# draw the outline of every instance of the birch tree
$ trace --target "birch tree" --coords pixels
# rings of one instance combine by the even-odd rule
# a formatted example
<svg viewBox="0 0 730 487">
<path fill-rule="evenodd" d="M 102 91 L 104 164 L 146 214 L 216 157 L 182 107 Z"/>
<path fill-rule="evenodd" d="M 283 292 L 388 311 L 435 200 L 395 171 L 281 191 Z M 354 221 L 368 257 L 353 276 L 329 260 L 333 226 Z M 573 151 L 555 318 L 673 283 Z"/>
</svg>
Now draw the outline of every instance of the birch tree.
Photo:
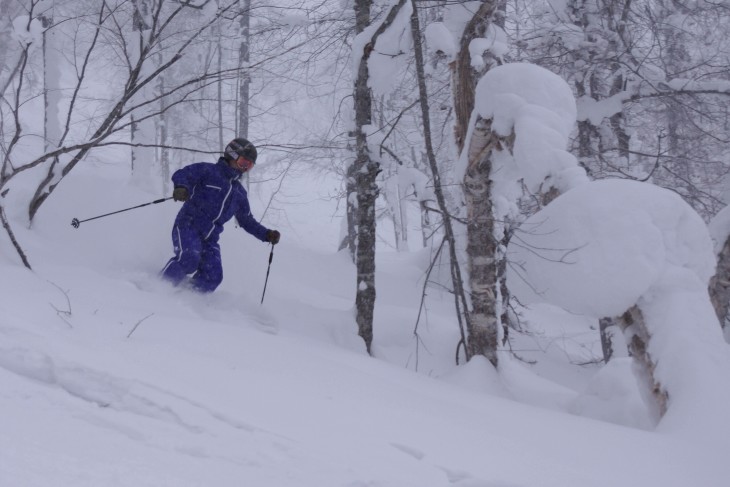
<svg viewBox="0 0 730 487">
<path fill-rule="evenodd" d="M 57 148 L 62 135 L 59 108 L 61 101 L 61 70 L 60 61 L 63 56 L 58 47 L 61 43 L 58 34 L 58 29 L 52 28 L 54 20 L 54 2 L 46 2 L 44 10 L 38 15 L 43 27 L 43 80 L 44 86 L 43 90 L 44 100 L 44 151 L 49 152 Z"/>
<path fill-rule="evenodd" d="M 131 113 L 131 164 L 133 179 L 136 186 L 151 189 L 158 179 L 153 168 L 159 167 L 155 152 L 156 132 L 157 128 L 155 117 L 158 107 L 153 104 L 144 103 L 155 98 L 155 90 L 156 83 L 145 83 L 131 98 L 131 103 L 139 105 L 139 109 Z M 126 44 L 128 48 L 127 53 L 129 66 L 139 67 L 139 71 L 136 76 L 142 79 L 149 78 L 157 69 L 156 62 L 160 57 L 151 53 L 154 48 L 152 33 L 155 23 L 160 20 L 160 15 L 163 5 L 162 1 L 155 3 L 151 0 L 133 0 L 132 35 Z"/>
<path fill-rule="evenodd" d="M 239 69 L 237 79 L 238 86 L 237 99 L 236 135 L 248 139 L 249 137 L 249 113 L 251 79 L 248 67 L 250 60 L 250 40 L 251 42 L 250 30 L 251 0 L 241 0 L 239 7 L 240 8 L 238 22 L 238 40 L 239 44 L 238 55 L 238 67 Z M 250 174 L 246 173 L 244 176 L 246 186 L 248 187 Z"/>
<path fill-rule="evenodd" d="M 238 65 L 239 69 L 238 84 L 238 105 L 237 128 L 236 133 L 242 137 L 249 138 L 249 114 L 250 92 L 250 75 L 247 68 L 250 61 L 250 18 L 251 0 L 240 0 L 240 9 L 238 26 L 239 30 L 238 38 L 239 44 L 239 48 Z"/>
<path fill-rule="evenodd" d="M 502 243 L 495 220 L 491 191 L 492 183 L 491 179 L 493 151 L 511 151 L 514 136 L 500 137 L 491 130 L 491 122 L 480 117 L 476 120 L 471 138 L 467 142 L 467 133 L 474 108 L 476 85 L 478 80 L 496 61 L 488 50 L 479 55 L 481 63 L 475 62 L 472 56 L 472 43 L 477 39 L 484 38 L 497 8 L 497 2 L 489 0 L 478 4 L 458 41 L 458 51 L 452 67 L 455 116 L 454 134 L 457 148 L 466 162 L 463 187 L 466 208 L 468 276 L 470 304 L 468 311 L 470 316 L 466 348 L 467 359 L 477 355 L 485 355 L 496 367 L 500 330 L 502 325 L 506 296 L 502 296 L 503 263 L 504 257 L 500 250 Z"/>
</svg>

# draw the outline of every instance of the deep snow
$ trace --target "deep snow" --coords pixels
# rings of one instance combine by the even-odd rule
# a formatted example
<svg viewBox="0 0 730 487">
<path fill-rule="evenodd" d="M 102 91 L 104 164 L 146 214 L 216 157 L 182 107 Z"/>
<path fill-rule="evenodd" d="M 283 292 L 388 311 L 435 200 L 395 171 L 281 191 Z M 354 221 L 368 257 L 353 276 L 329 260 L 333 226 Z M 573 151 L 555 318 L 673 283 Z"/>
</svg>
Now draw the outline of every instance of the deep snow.
<svg viewBox="0 0 730 487">
<path fill-rule="evenodd" d="M 207 297 L 172 288 L 155 277 L 171 251 L 168 235 L 177 206 L 169 202 L 70 227 L 71 217 L 84 218 L 158 198 L 123 185 L 124 169 L 99 171 L 92 162 L 76 169 L 43 209 L 32 230 L 15 225 L 36 272 L 22 269 L 3 238 L 0 259 L 0 411 L 0 485 L 5 486 L 334 486 L 449 486 L 468 487 L 728 485 L 727 446 L 654 432 L 632 376 L 628 359 L 619 358 L 603 368 L 596 362 L 601 353 L 594 321 L 542 304 L 522 316 L 531 333 L 514 338 L 515 353 L 533 365 L 504 353 L 500 373 L 480 359 L 458 367 L 453 364 L 457 334 L 450 295 L 437 285 L 428 286 L 427 309 L 413 336 L 428 257 L 426 251 L 379 253 L 374 358 L 368 357 L 356 333 L 353 316 L 354 271 L 346 256 L 333 251 L 340 225 L 330 217 L 333 208 L 310 197 L 287 210 L 288 223 L 276 222 L 284 236 L 276 248 L 265 303 L 259 304 L 269 249 L 229 223 L 222 239 L 225 279 L 219 291 Z M 254 212 L 264 205 L 253 191 Z"/>
</svg>

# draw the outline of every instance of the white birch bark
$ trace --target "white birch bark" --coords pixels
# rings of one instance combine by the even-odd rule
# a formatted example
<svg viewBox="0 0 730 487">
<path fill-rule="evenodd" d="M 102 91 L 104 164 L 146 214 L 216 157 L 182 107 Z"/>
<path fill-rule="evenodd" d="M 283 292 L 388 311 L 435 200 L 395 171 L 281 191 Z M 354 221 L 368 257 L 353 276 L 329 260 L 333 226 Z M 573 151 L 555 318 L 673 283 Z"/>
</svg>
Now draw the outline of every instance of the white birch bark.
<svg viewBox="0 0 730 487">
<path fill-rule="evenodd" d="M 251 79 L 249 70 L 250 56 L 250 18 L 251 0 L 240 0 L 239 35 L 239 56 L 238 65 L 239 69 L 238 78 L 238 85 L 237 130 L 236 137 L 241 137 L 249 139 L 249 122 L 250 87 Z M 243 178 L 243 184 L 248 190 L 250 182 L 250 176 L 247 172 Z"/>
<path fill-rule="evenodd" d="M 710 281 L 709 288 L 710 298 L 717 315 L 719 321 L 724 329 L 727 330 L 728 313 L 730 306 L 730 237 L 724 243 L 718 257 L 717 271 Z"/>
<path fill-rule="evenodd" d="M 624 333 L 630 354 L 633 358 L 635 373 L 642 386 L 641 390 L 654 418 L 662 418 L 668 409 L 669 395 L 663 386 L 656 378 L 654 371 L 656 367 L 656 358 L 651 356 L 648 350 L 651 337 L 642 312 L 639 306 L 633 306 L 620 317 L 617 321 Z"/>
<path fill-rule="evenodd" d="M 156 111 L 156 105 L 150 104 L 136 110 L 132 113 L 131 140 L 132 145 L 131 156 L 131 162 L 133 181 L 136 186 L 152 191 L 157 185 L 161 173 L 157 160 L 155 147 L 156 143 L 156 130 L 155 119 L 149 115 Z M 134 66 L 141 61 L 142 65 L 138 77 L 144 79 L 151 75 L 155 70 L 154 56 L 149 56 L 149 35 L 151 27 L 150 16 L 152 12 L 153 4 L 152 0 L 135 0 L 135 11 L 133 33 L 129 45 L 130 64 Z M 154 97 L 154 84 L 148 83 L 137 92 L 131 99 L 132 105 L 140 104 Z"/>
<path fill-rule="evenodd" d="M 53 6 L 42 14 L 41 20 L 45 29 L 43 36 L 44 95 L 44 105 L 45 109 L 44 120 L 44 148 L 47 153 L 58 147 L 63 133 L 60 116 L 60 105 L 62 100 L 61 89 L 61 68 L 60 63 L 63 58 L 62 54 L 59 50 L 60 40 L 57 29 L 53 28 Z"/>
</svg>

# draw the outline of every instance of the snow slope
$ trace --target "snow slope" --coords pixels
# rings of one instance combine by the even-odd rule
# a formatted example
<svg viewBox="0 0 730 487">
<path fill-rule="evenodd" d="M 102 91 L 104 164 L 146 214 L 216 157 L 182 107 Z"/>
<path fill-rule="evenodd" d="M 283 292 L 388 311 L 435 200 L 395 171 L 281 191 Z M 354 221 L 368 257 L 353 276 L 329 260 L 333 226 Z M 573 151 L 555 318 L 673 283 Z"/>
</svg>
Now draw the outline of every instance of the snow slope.
<svg viewBox="0 0 730 487">
<path fill-rule="evenodd" d="M 33 229 L 16 228 L 36 271 L 32 273 L 19 266 L 3 235 L 0 257 L 0 486 L 178 486 L 446 487 L 725 486 L 730 475 L 725 449 L 646 430 L 625 360 L 603 368 L 570 364 L 596 354 L 589 349 L 597 338 L 584 319 L 539 306 L 531 311 L 536 333 L 518 339 L 526 359 L 540 358 L 535 366 L 507 358 L 499 374 L 479 359 L 457 368 L 452 364 L 457 334 L 450 294 L 431 286 L 425 315 L 418 327 L 420 343 L 413 336 L 427 259 L 425 252 L 379 255 L 375 358 L 366 356 L 353 321 L 354 272 L 347 259 L 324 244 L 313 250 L 311 235 L 329 235 L 331 221 L 310 211 L 305 238 L 287 238 L 298 230 L 282 226 L 282 243 L 276 247 L 265 302 L 259 305 L 269 248 L 229 224 L 222 241 L 226 277 L 214 295 L 201 296 L 167 286 L 154 277 L 171 252 L 167 234 L 177 207 L 171 202 L 86 223 L 76 230 L 69 225 L 72 217 L 84 218 L 160 197 L 120 188 L 113 174 L 102 179 L 89 169 L 70 177 L 42 211 Z M 304 206 L 290 210 L 294 226 L 308 212 Z"/>
</svg>

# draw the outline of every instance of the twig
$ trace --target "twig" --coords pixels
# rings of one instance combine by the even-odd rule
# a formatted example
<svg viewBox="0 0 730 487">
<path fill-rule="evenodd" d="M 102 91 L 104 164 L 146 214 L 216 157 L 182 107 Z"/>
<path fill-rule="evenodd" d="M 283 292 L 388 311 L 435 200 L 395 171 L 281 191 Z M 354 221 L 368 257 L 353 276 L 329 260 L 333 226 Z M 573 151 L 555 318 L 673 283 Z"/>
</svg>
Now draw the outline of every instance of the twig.
<svg viewBox="0 0 730 487">
<path fill-rule="evenodd" d="M 59 309 L 51 303 L 49 304 L 56 312 L 60 319 L 66 323 L 69 327 L 73 329 L 72 324 L 65 317 L 71 317 L 72 315 L 71 303 L 67 291 L 63 289 L 52 281 L 47 281 L 56 288 L 63 293 L 66 299 L 68 311 Z"/>
<path fill-rule="evenodd" d="M 419 359 L 419 344 L 423 343 L 418 332 L 418 329 L 422 313 L 425 306 L 425 301 L 427 294 L 427 287 L 429 283 L 430 276 L 441 253 L 446 242 L 446 237 L 444 237 L 439 247 L 430 264 L 425 276 L 421 299 L 414 329 L 413 334 L 416 339 L 416 359 L 415 370 L 418 371 Z"/>
<path fill-rule="evenodd" d="M 150 313 L 150 314 L 146 316 L 137 322 L 127 336 L 127 338 L 130 338 L 131 336 L 140 324 L 147 319 L 154 315 L 154 313 Z"/>
</svg>

